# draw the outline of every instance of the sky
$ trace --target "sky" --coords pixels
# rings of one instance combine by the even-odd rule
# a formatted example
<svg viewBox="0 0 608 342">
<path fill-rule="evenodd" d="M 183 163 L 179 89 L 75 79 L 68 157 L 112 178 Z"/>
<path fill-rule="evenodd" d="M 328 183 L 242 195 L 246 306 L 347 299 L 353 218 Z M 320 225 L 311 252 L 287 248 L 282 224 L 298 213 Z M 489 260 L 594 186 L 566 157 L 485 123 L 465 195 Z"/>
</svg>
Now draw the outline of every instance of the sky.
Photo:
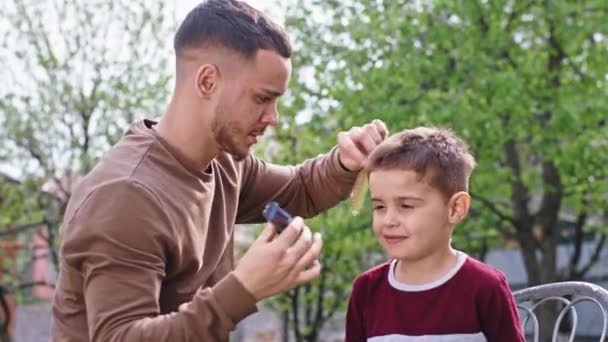
<svg viewBox="0 0 608 342">
<path fill-rule="evenodd" d="M 282 6 L 291 0 L 244 0 L 254 7 L 263 11 L 279 22 L 283 24 L 284 18 Z M 164 0 L 167 6 L 168 15 L 172 16 L 177 24 L 180 23 L 191 9 L 201 2 L 201 0 Z M 9 163 L 0 163 L 0 172 L 8 174 L 19 179 L 22 173 L 16 166 Z M 0 28 L 6 29 L 6 23 L 0 22 Z M 49 16 L 42 20 L 51 21 L 53 17 Z M 172 37 L 167 39 L 168 44 L 172 44 Z M 49 26 L 54 27 L 53 22 L 50 22 Z M 152 1 L 150 2 L 159 0 L 149 0 Z"/>
<path fill-rule="evenodd" d="M 276 10 L 276 2 L 284 3 L 287 0 L 246 0 L 247 3 L 258 9 L 262 10 L 273 17 L 276 21 L 282 21 L 280 10 Z M 189 11 L 199 3 L 202 1 L 198 0 L 166 0 L 170 7 L 173 7 L 174 15 L 178 22 L 182 20 Z"/>
</svg>

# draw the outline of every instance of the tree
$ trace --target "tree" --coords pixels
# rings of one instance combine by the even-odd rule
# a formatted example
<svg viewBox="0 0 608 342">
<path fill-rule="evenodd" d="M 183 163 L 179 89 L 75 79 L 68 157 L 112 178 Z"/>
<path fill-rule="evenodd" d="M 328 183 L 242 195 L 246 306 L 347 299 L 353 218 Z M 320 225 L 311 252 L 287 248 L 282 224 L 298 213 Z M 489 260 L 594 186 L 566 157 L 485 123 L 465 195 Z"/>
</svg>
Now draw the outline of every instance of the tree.
<svg viewBox="0 0 608 342">
<path fill-rule="evenodd" d="M 48 232 L 45 236 L 57 267 L 57 232 L 73 187 L 82 175 L 88 172 L 102 153 L 120 138 L 126 126 L 143 115 L 158 116 L 169 91 L 169 75 L 168 60 L 171 44 L 167 39 L 173 26 L 163 2 L 94 0 L 53 0 L 33 2 L 15 0 L 0 7 L 0 43 L 4 47 L 0 53 L 0 75 L 7 86 L 0 88 L 0 164 L 15 173 L 17 179 L 11 182 L 2 181 L 3 190 L 0 212 L 0 238 L 35 233 L 33 229 L 41 225 L 46 227 Z M 20 288 L 16 282 L 12 288 Z"/>
<path fill-rule="evenodd" d="M 295 64 L 309 76 L 296 78 L 292 103 L 305 103 L 308 111 L 314 113 L 309 125 L 334 130 L 364 123 L 372 117 L 384 118 L 392 131 L 423 124 L 449 126 L 469 142 L 479 163 L 472 180 L 474 211 L 465 225 L 457 230 L 456 243 L 480 241 L 466 238 L 462 233 L 469 232 L 475 237 L 487 237 L 489 245 L 502 241 L 516 241 L 520 247 L 530 285 L 573 279 L 581 279 L 598 260 L 606 239 L 606 203 L 608 126 L 606 122 L 608 69 L 606 62 L 608 42 L 607 8 L 602 1 L 571 2 L 556 0 L 532 1 L 359 1 L 298 1 L 288 12 L 287 24 L 295 39 L 298 58 Z M 557 251 L 561 240 L 568 240 L 572 248 L 567 267 L 558 266 Z M 591 257 L 584 261 L 581 253 L 587 239 L 593 251 Z M 485 246 L 475 246 L 482 252 Z"/>
</svg>

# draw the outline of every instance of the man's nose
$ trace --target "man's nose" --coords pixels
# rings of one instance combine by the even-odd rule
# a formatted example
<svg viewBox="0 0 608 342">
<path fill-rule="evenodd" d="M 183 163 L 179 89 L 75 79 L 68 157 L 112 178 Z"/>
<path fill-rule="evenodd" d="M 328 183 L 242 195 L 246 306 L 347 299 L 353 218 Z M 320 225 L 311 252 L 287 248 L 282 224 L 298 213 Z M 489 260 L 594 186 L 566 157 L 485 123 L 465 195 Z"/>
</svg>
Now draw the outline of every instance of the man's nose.
<svg viewBox="0 0 608 342">
<path fill-rule="evenodd" d="M 263 113 L 260 121 L 264 124 L 272 126 L 276 126 L 279 122 L 279 115 L 277 105 L 275 102 L 267 107 Z"/>
</svg>

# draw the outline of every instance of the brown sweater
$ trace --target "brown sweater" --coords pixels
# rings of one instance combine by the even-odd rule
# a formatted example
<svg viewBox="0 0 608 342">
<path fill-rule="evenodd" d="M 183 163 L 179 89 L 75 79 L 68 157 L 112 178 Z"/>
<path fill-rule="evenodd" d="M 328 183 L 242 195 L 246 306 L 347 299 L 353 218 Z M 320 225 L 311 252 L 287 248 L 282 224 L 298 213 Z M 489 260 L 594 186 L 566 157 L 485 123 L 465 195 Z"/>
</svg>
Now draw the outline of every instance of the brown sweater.
<svg viewBox="0 0 608 342">
<path fill-rule="evenodd" d="M 242 161 L 235 161 L 230 155 L 220 154 L 205 172 L 188 169 L 182 158 L 155 134 L 150 120 L 133 125 L 118 144 L 109 151 L 73 194 L 65 214 L 61 235 L 61 266 L 53 306 L 52 341 L 226 341 L 237 323 L 256 310 L 255 300 L 232 274 L 234 230 L 235 223 L 263 222 L 261 214 L 264 204 L 275 199 L 294 214 L 309 217 L 335 205 L 349 194 L 356 174 L 345 170 L 339 165 L 337 149 L 295 167 L 275 166 L 251 156 Z"/>
</svg>

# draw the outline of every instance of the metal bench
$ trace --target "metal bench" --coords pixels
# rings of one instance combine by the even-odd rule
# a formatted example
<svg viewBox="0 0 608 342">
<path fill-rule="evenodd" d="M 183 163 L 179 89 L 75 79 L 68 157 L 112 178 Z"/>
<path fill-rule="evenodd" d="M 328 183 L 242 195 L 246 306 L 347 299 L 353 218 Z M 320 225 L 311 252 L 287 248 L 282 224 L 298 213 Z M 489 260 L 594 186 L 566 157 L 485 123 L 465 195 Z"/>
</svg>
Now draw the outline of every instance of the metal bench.
<svg viewBox="0 0 608 342">
<path fill-rule="evenodd" d="M 582 302 L 589 302 L 593 303 L 598 307 L 598 311 L 603 324 L 599 341 L 602 342 L 606 341 L 607 328 L 608 324 L 608 291 L 597 285 L 585 282 L 558 282 L 531 287 L 514 292 L 514 296 L 522 315 L 523 325 L 525 329 L 529 322 L 532 321 L 532 326 L 533 342 L 539 341 L 539 321 L 535 311 L 543 304 L 552 301 L 564 304 L 553 327 L 552 340 L 554 342 L 558 341 L 559 327 L 569 311 L 570 313 L 572 326 L 568 340 L 573 342 L 576 335 L 578 320 L 577 312 L 575 306 Z"/>
</svg>

